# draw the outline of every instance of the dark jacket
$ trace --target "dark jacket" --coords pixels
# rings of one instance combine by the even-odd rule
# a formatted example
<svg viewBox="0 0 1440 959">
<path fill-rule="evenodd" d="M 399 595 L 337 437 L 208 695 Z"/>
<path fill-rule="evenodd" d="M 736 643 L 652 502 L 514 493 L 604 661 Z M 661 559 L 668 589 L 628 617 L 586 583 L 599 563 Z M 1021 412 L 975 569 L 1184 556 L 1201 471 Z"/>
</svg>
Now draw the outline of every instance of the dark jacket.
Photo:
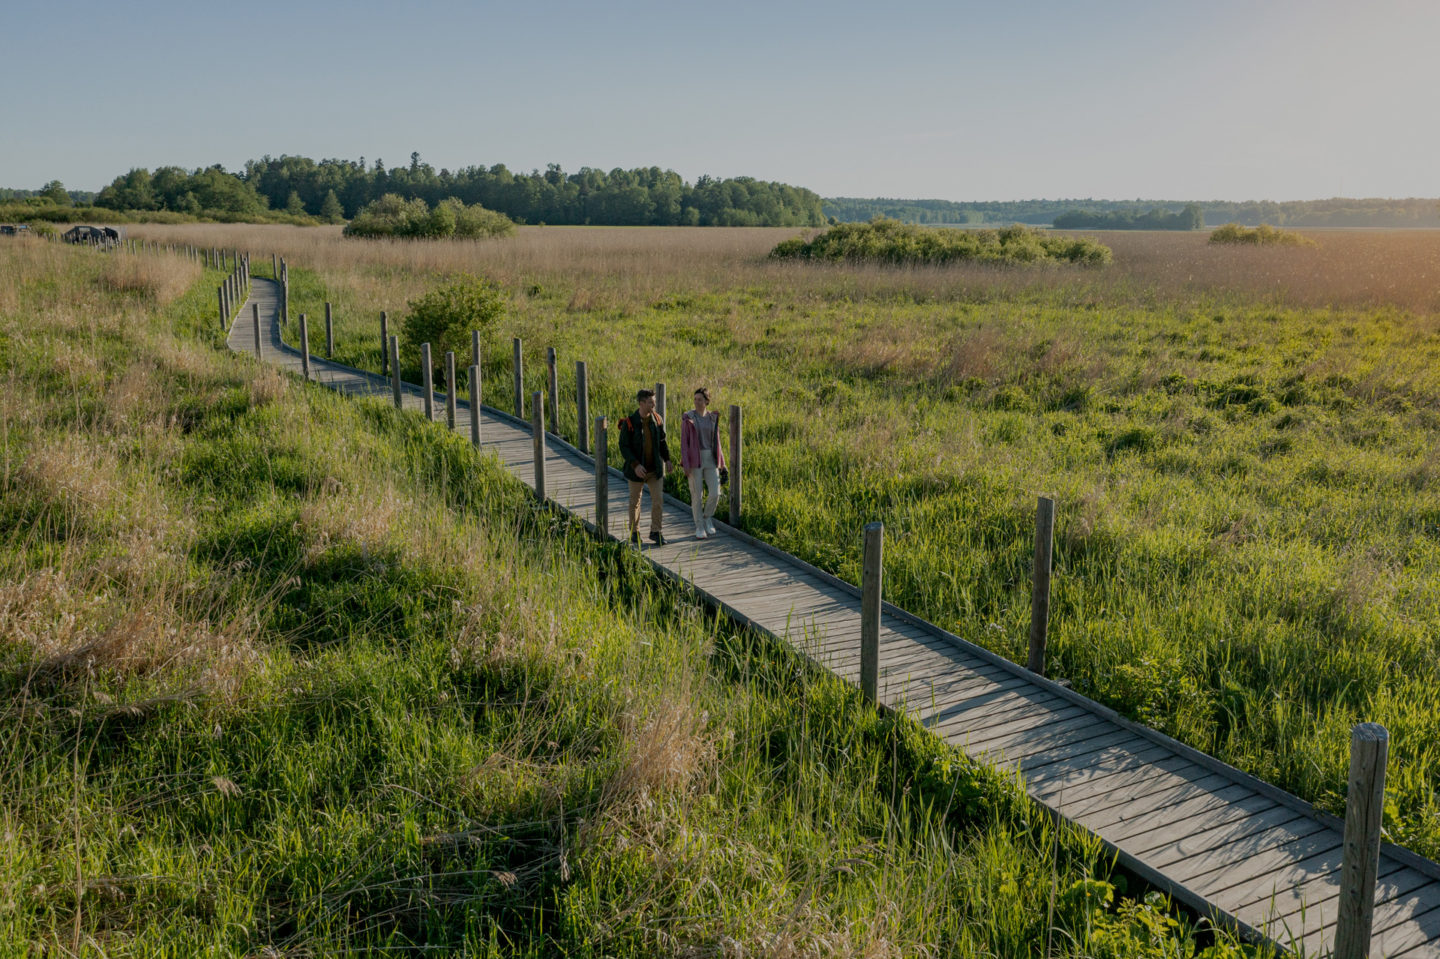
<svg viewBox="0 0 1440 959">
<path fill-rule="evenodd" d="M 642 461 L 644 446 L 644 424 L 638 410 L 619 422 L 619 445 L 624 458 L 623 474 L 630 481 L 640 481 L 633 468 Z M 661 462 L 669 463 L 670 457 L 663 423 L 657 414 L 651 413 L 651 424 L 655 434 L 653 439 L 654 451 L 659 462 L 644 463 L 648 474 L 657 475 Z"/>
</svg>

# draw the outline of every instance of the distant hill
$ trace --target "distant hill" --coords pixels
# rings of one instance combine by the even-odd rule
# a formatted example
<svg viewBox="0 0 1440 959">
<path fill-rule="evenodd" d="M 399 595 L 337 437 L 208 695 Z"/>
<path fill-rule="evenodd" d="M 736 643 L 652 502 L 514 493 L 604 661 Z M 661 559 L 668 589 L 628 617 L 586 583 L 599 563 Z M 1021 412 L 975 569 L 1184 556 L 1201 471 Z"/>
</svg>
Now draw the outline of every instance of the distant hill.
<svg viewBox="0 0 1440 959">
<path fill-rule="evenodd" d="M 1232 222 L 1253 226 L 1262 223 L 1293 227 L 1440 227 L 1440 198 L 1339 198 L 1309 201 L 1247 201 L 1141 200 L 1129 201 L 1073 199 L 971 202 L 882 198 L 839 198 L 823 199 L 822 213 L 841 222 L 866 222 L 879 215 L 910 223 L 936 225 L 1001 225 L 1005 224 L 1052 225 L 1057 217 L 1077 213 L 1088 215 L 1096 225 L 1100 216 L 1140 222 L 1155 213 L 1182 215 L 1187 206 L 1200 206 L 1206 228 Z"/>
</svg>

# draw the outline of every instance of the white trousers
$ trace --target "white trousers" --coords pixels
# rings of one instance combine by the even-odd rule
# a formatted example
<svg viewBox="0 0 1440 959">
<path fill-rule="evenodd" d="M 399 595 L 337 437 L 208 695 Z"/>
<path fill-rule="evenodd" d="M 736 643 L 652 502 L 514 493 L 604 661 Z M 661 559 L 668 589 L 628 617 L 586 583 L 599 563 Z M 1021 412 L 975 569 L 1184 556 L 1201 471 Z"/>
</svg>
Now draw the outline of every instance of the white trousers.
<svg viewBox="0 0 1440 959">
<path fill-rule="evenodd" d="M 719 478 L 714 451 L 700 450 L 701 467 L 687 470 L 691 497 L 692 513 L 697 530 L 702 528 L 706 519 L 714 516 L 719 500 Z M 702 497 L 702 481 L 709 495 Z"/>
</svg>

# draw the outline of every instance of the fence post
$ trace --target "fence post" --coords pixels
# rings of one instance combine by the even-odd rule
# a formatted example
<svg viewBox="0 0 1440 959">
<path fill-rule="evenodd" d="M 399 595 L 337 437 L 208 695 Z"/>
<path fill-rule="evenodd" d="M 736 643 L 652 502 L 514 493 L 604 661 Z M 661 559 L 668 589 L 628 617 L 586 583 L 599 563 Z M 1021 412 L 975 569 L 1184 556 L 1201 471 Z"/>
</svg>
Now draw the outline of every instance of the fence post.
<svg viewBox="0 0 1440 959">
<path fill-rule="evenodd" d="M 399 360 L 398 337 L 391 334 L 388 341 L 389 363 L 392 381 L 393 400 L 395 408 L 399 410 L 403 408 L 402 389 Z"/>
<path fill-rule="evenodd" d="M 258 303 L 252 303 L 252 316 L 254 332 L 254 341 L 255 355 L 257 360 L 262 359 L 262 340 L 260 326 L 260 320 Z"/>
<path fill-rule="evenodd" d="M 543 503 L 545 499 L 545 438 L 543 408 L 543 393 L 535 391 L 532 396 L 531 420 L 534 449 L 534 484 L 536 499 Z"/>
<path fill-rule="evenodd" d="M 333 331 L 332 307 L 330 302 L 326 300 L 325 308 L 326 358 L 333 357 L 334 340 Z"/>
<path fill-rule="evenodd" d="M 742 416 L 741 406 L 731 404 L 729 420 L 729 449 L 727 458 L 729 466 L 729 524 L 738 528 L 741 522 L 742 498 Z"/>
<path fill-rule="evenodd" d="M 303 377 L 308 381 L 310 377 L 310 354 L 308 340 L 308 330 L 307 317 L 305 313 L 301 313 L 299 317 Z"/>
<path fill-rule="evenodd" d="M 657 382 L 655 386 L 655 393 L 656 411 L 662 424 L 668 423 L 666 416 L 667 408 L 666 384 L 662 382 Z"/>
<path fill-rule="evenodd" d="M 1035 535 L 1032 593 L 1032 614 L 1030 626 L 1027 668 L 1041 676 L 1045 676 L 1045 667 L 1050 597 L 1054 516 L 1054 500 L 1048 497 L 1039 497 L 1037 505 Z"/>
<path fill-rule="evenodd" d="M 515 417 L 524 419 L 523 396 L 522 339 L 516 336 L 513 340 L 513 372 Z"/>
<path fill-rule="evenodd" d="M 478 364 L 469 367 L 469 386 L 470 432 L 472 444 L 478 448 L 481 444 L 480 421 L 481 391 L 480 368 Z"/>
<path fill-rule="evenodd" d="M 589 452 L 588 379 L 587 365 L 585 361 L 576 361 L 577 415 L 577 432 L 578 448 L 585 453 Z"/>
<path fill-rule="evenodd" d="M 389 338 L 388 333 L 388 319 L 386 311 L 382 310 L 380 314 L 380 324 L 381 344 L 382 364 L 381 375 L 384 376 L 388 374 L 388 358 L 387 346 Z"/>
<path fill-rule="evenodd" d="M 594 418 L 595 438 L 595 523 L 599 537 L 603 541 L 609 539 L 608 522 L 608 487 L 609 483 L 608 462 L 608 421 L 604 415 Z"/>
<path fill-rule="evenodd" d="M 864 527 L 864 544 L 862 590 L 860 680 L 861 691 L 867 701 L 873 705 L 879 702 L 879 642 L 882 604 L 883 569 L 883 523 L 871 522 Z"/>
<path fill-rule="evenodd" d="M 480 331 L 476 330 L 472 330 L 472 366 L 480 366 L 482 361 L 481 354 L 481 340 Z"/>
<path fill-rule="evenodd" d="M 226 305 L 223 285 L 217 288 L 217 298 L 220 327 L 223 332 L 226 328 Z"/>
<path fill-rule="evenodd" d="M 277 255 L 276 253 L 272 252 L 272 277 L 277 280 L 279 279 L 279 275 Z"/>
<path fill-rule="evenodd" d="M 1365 959 L 1370 953 L 1375 889 L 1378 867 L 1388 742 L 1388 731 L 1378 723 L 1361 723 L 1353 727 L 1345 820 L 1339 904 L 1333 954 L 1336 959 Z"/>
<path fill-rule="evenodd" d="M 558 410 L 558 390 L 557 357 L 554 347 L 548 347 L 547 352 L 547 370 L 550 432 L 559 435 Z"/>
<path fill-rule="evenodd" d="M 456 414 L 456 366 L 455 355 L 453 351 L 447 351 L 445 355 L 446 420 L 448 429 L 452 431 L 455 429 Z"/>
<path fill-rule="evenodd" d="M 433 420 L 433 375 L 431 353 L 431 347 L 429 343 L 422 343 L 421 350 L 423 401 L 423 409 L 426 420 Z"/>
</svg>

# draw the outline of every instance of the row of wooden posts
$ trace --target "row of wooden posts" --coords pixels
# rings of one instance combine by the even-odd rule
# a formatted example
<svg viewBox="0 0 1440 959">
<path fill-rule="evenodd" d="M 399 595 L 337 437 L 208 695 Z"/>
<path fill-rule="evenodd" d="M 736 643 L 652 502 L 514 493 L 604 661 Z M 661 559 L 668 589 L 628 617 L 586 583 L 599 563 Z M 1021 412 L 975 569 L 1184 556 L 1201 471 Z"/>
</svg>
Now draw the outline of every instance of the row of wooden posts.
<svg viewBox="0 0 1440 959">
<path fill-rule="evenodd" d="M 1339 921 L 1334 948 L 1337 959 L 1359 959 L 1368 953 L 1380 844 L 1388 734 L 1379 724 L 1362 723 L 1353 728 L 1344 842 Z M 862 579 L 860 688 L 869 702 L 879 703 L 879 641 L 883 600 L 883 524 L 875 522 L 865 526 Z M 1045 673 L 1050 600 L 1055 504 L 1051 497 L 1039 497 L 1036 511 L 1032 600 L 1027 669 L 1043 677 Z M 557 351 L 546 349 L 548 399 L 540 390 L 530 393 L 529 423 L 534 442 L 534 495 L 543 502 L 546 496 L 545 435 L 560 433 Z M 608 417 L 594 417 L 595 525 L 602 537 L 609 537 Z M 729 407 L 730 524 L 739 526 L 742 503 L 742 410 L 737 404 Z M 387 313 L 381 312 L 382 374 L 390 377 L 395 408 L 402 408 L 398 337 L 389 333 Z M 480 446 L 481 336 L 472 330 L 472 362 L 469 368 L 470 441 Z M 588 407 L 588 371 L 585 361 L 576 361 L 577 448 L 591 454 Z M 423 409 L 427 420 L 436 418 L 431 347 L 421 344 Z M 445 353 L 445 423 L 453 431 L 456 420 L 456 359 L 454 351 Z M 513 399 L 516 418 L 525 422 L 522 339 L 513 339 Z M 310 378 L 308 323 L 304 313 L 299 318 L 303 376 Z M 281 284 L 282 305 L 288 297 L 288 273 L 283 260 L 271 266 Z M 332 307 L 326 303 L 326 355 L 333 355 Z M 665 419 L 665 383 L 656 383 L 657 412 Z M 255 306 L 255 347 L 259 356 L 260 334 L 258 310 Z"/>
</svg>

